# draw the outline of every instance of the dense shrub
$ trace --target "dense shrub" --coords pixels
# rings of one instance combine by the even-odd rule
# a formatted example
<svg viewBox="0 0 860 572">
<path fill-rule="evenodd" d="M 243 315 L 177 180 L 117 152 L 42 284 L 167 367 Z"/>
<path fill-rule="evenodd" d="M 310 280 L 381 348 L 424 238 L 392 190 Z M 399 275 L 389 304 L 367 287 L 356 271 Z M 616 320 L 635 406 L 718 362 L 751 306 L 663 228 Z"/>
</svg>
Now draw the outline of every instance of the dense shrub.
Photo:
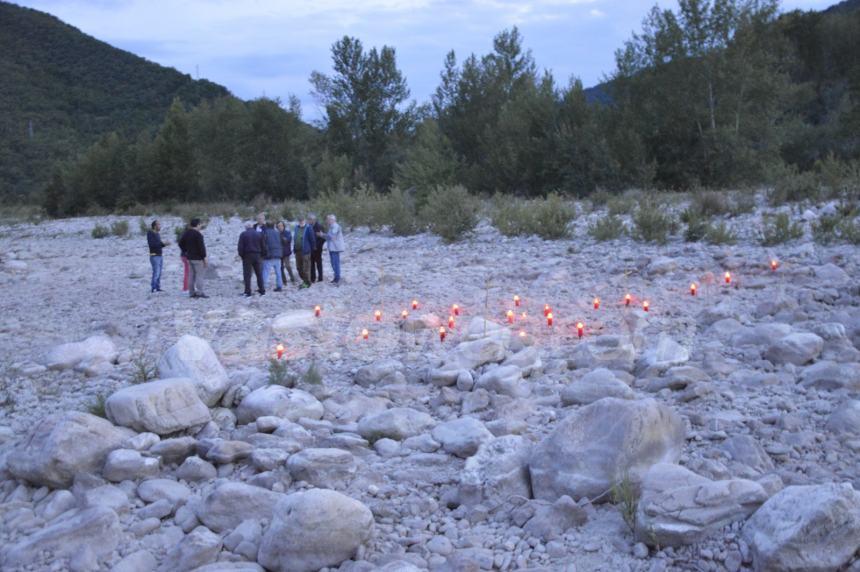
<svg viewBox="0 0 860 572">
<path fill-rule="evenodd" d="M 681 220 L 687 225 L 684 236 L 686 242 L 697 242 L 705 238 L 708 228 L 708 217 L 704 215 L 698 210 L 692 207 L 688 207 L 681 215 Z"/>
<path fill-rule="evenodd" d="M 706 218 L 724 215 L 731 213 L 731 206 L 727 194 L 719 191 L 706 191 L 702 190 L 695 193 L 688 208 Z"/>
<path fill-rule="evenodd" d="M 590 225 L 588 231 L 593 238 L 599 241 L 605 241 L 618 239 L 625 234 L 625 226 L 621 218 L 611 214 L 607 214 L 606 216 L 599 218 Z"/>
<path fill-rule="evenodd" d="M 399 236 L 407 236 L 415 234 L 422 230 L 417 217 L 414 198 L 409 194 L 396 187 L 391 189 L 389 193 L 380 198 L 379 217 L 382 223 L 389 227 L 392 233 Z"/>
<path fill-rule="evenodd" d="M 835 241 L 838 237 L 838 231 L 842 218 L 836 215 L 830 216 L 821 216 L 819 220 L 812 224 L 812 234 L 815 241 L 821 244 L 828 244 Z"/>
<path fill-rule="evenodd" d="M 818 199 L 820 195 L 820 186 L 816 174 L 812 172 L 800 172 L 795 168 L 787 168 L 779 177 L 776 181 L 768 197 L 770 203 L 774 206 L 782 205 L 788 202 L 800 202 L 805 200 L 809 200 L 813 201 Z"/>
<path fill-rule="evenodd" d="M 653 201 L 643 201 L 633 216 L 634 228 L 634 235 L 638 240 L 663 244 L 667 242 L 670 235 L 677 231 L 677 222 L 671 214 L 666 211 L 665 207 Z"/>
<path fill-rule="evenodd" d="M 705 239 L 708 243 L 717 245 L 724 244 L 735 244 L 737 241 L 737 236 L 728 226 L 724 221 L 722 221 L 715 225 L 708 225 L 705 234 Z"/>
<path fill-rule="evenodd" d="M 430 230 L 448 242 L 452 242 L 460 239 L 467 233 L 474 229 L 478 221 L 479 201 L 468 192 L 466 188 L 460 185 L 453 186 L 438 186 L 427 196 L 427 203 L 421 213 L 421 217 L 428 226 Z"/>
<path fill-rule="evenodd" d="M 493 200 L 491 211 L 491 221 L 494 227 L 502 234 L 509 237 L 527 235 L 534 232 L 533 225 L 533 219 L 528 204 L 524 201 L 513 197 L 502 195 L 496 195 Z"/>
<path fill-rule="evenodd" d="M 634 203 L 629 197 L 617 196 L 608 200 L 606 204 L 608 213 L 611 215 L 618 215 L 631 213 L 633 209 Z"/>
<path fill-rule="evenodd" d="M 110 235 L 111 231 L 109 228 L 103 225 L 98 224 L 92 229 L 91 234 L 92 238 L 99 239 L 104 238 Z"/>
<path fill-rule="evenodd" d="M 127 236 L 129 232 L 129 223 L 123 220 L 112 223 L 111 228 L 111 233 L 116 236 L 121 237 Z"/>
<path fill-rule="evenodd" d="M 549 195 L 546 199 L 530 201 L 531 213 L 534 220 L 534 233 L 542 238 L 551 240 L 565 238 L 568 234 L 568 225 L 576 216 L 574 207 L 559 195 L 554 193 Z"/>
<path fill-rule="evenodd" d="M 737 216 L 750 213 L 754 211 L 756 206 L 756 193 L 753 191 L 741 191 L 733 193 L 730 208 L 730 214 L 733 216 Z"/>
<path fill-rule="evenodd" d="M 803 237 L 803 228 L 801 224 L 792 222 L 790 216 L 786 213 L 780 213 L 776 216 L 766 221 L 762 229 L 762 245 L 769 246 L 783 243 Z"/>
</svg>

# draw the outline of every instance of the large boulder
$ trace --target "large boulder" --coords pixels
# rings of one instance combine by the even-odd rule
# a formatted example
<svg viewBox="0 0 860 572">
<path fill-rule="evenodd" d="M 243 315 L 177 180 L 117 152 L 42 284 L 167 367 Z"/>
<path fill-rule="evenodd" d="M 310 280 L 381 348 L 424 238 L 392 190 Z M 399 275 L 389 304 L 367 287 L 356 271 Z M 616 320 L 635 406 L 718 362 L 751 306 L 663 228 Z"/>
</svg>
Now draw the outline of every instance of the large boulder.
<svg viewBox="0 0 860 572">
<path fill-rule="evenodd" d="M 834 433 L 860 436 L 860 400 L 848 400 L 840 405 L 829 417 L 826 425 L 827 429 Z"/>
<path fill-rule="evenodd" d="M 800 382 L 803 386 L 822 390 L 833 391 L 844 389 L 851 391 L 860 391 L 860 364 L 854 363 L 838 363 L 827 360 L 822 360 L 803 369 L 800 378 Z"/>
<path fill-rule="evenodd" d="M 860 495 L 849 483 L 806 486 L 789 486 L 772 497 L 759 508 L 746 523 L 743 529 L 743 537 L 750 547 L 752 553 L 754 569 L 758 571 L 778 570 L 782 572 L 797 572 L 838 570 L 848 563 L 860 547 Z"/>
<path fill-rule="evenodd" d="M 199 567 L 214 562 L 217 558 L 223 543 L 221 537 L 204 527 L 199 526 L 186 536 L 177 544 L 170 549 L 157 572 L 171 572 L 181 570 L 195 570 Z"/>
<path fill-rule="evenodd" d="M 122 534 L 117 513 L 103 505 L 68 513 L 14 544 L 3 548 L 2 569 L 35 564 L 43 551 L 50 551 L 55 559 L 74 556 L 84 550 L 89 551 L 95 557 L 103 556 L 111 553 L 116 547 Z"/>
<path fill-rule="evenodd" d="M 463 417 L 442 423 L 433 428 L 431 435 L 435 441 L 439 442 L 444 450 L 449 453 L 462 458 L 466 458 L 474 455 L 482 443 L 493 438 L 492 434 L 481 421 L 471 417 Z"/>
<path fill-rule="evenodd" d="M 347 485 L 356 472 L 356 462 L 354 457 L 350 452 L 335 448 L 308 448 L 290 456 L 287 462 L 287 467 L 294 481 L 305 481 L 317 487 L 326 488 L 339 488 Z"/>
<path fill-rule="evenodd" d="M 636 534 L 639 540 L 653 546 L 674 546 L 692 544 L 717 531 L 730 522 L 745 519 L 768 499 L 768 495 L 761 485 L 753 481 L 741 479 L 714 481 L 698 475 L 679 465 L 661 463 L 651 467 L 644 475 L 636 515 Z"/>
<path fill-rule="evenodd" d="M 360 502 L 337 492 L 324 489 L 314 489 L 289 495 L 275 507 L 273 519 L 262 539 L 257 559 L 266 569 L 278 572 L 311 572 L 327 567 L 336 567 L 344 561 L 354 557 L 359 547 L 372 536 L 374 521 L 371 511 Z"/>
<path fill-rule="evenodd" d="M 313 326 L 316 321 L 314 312 L 310 310 L 291 310 L 280 314 L 273 319 L 271 328 L 273 333 L 283 335 L 288 333 L 294 330 L 307 328 Z"/>
<path fill-rule="evenodd" d="M 403 373 L 404 367 L 400 361 L 393 359 L 383 359 L 372 364 L 363 366 L 357 370 L 354 380 L 356 384 L 364 387 L 368 387 L 379 384 L 400 383 L 405 382 L 405 377 Z"/>
<path fill-rule="evenodd" d="M 561 390 L 561 400 L 564 405 L 586 405 L 607 397 L 612 397 L 622 399 L 634 399 L 635 395 L 632 389 L 624 382 L 616 378 L 612 372 L 604 368 L 598 368 L 583 376 L 581 379 L 570 382 Z"/>
<path fill-rule="evenodd" d="M 69 488 L 76 474 L 100 471 L 109 452 L 122 446 L 123 442 L 134 434 L 130 431 L 116 427 L 106 420 L 84 412 L 70 412 L 62 414 L 53 414 L 44 418 L 35 425 L 26 438 L 19 442 L 7 457 L 7 467 L 15 477 L 37 484 L 55 488 Z"/>
<path fill-rule="evenodd" d="M 275 506 L 285 495 L 259 487 L 237 482 L 225 482 L 219 486 L 205 497 L 202 502 L 195 504 L 193 509 L 198 519 L 210 529 L 216 532 L 222 532 L 233 529 L 246 519 L 271 520 Z"/>
<path fill-rule="evenodd" d="M 529 463 L 530 474 L 535 498 L 553 501 L 565 494 L 575 499 L 583 498 L 608 500 L 604 493 L 617 483 L 627 478 L 637 484 L 645 472 L 656 463 L 678 461 L 685 442 L 685 427 L 683 421 L 674 411 L 652 399 L 634 401 L 612 398 L 604 398 L 573 412 L 560 422 L 553 432 L 536 446 Z"/>
<path fill-rule="evenodd" d="M 490 363 L 498 363 L 505 359 L 506 351 L 506 343 L 502 340 L 496 337 L 487 337 L 469 341 L 463 342 L 459 344 L 453 353 L 451 358 L 446 365 L 446 369 L 475 369 L 483 365 Z"/>
<path fill-rule="evenodd" d="M 689 359 L 689 353 L 688 349 L 681 345 L 666 334 L 661 332 L 656 343 L 656 344 L 645 351 L 639 363 L 639 367 L 642 371 L 661 372 L 673 367 L 686 363 Z"/>
<path fill-rule="evenodd" d="M 517 435 L 506 435 L 483 442 L 476 453 L 467 460 L 461 473 L 458 493 L 460 502 L 467 505 L 484 504 L 495 505 L 506 502 L 512 497 L 530 498 L 531 494 L 528 466 L 528 460 L 532 444 L 526 439 Z"/>
<path fill-rule="evenodd" d="M 358 423 L 358 433 L 364 438 L 372 442 L 385 438 L 400 440 L 420 434 L 434 424 L 433 418 L 428 414 L 409 408 L 392 408 L 377 414 L 365 417 Z"/>
<path fill-rule="evenodd" d="M 770 346 L 774 344 L 791 333 L 791 326 L 787 324 L 776 322 L 758 324 L 752 327 L 745 327 L 741 329 L 730 338 L 731 346 L 735 347 L 754 346 Z"/>
<path fill-rule="evenodd" d="M 719 446 L 719 452 L 725 456 L 725 463 L 728 467 L 732 475 L 747 478 L 756 478 L 775 470 L 775 465 L 769 455 L 756 438 L 750 435 L 736 435 L 724 440 Z"/>
<path fill-rule="evenodd" d="M 164 435 L 203 425 L 209 422 L 211 418 L 209 410 L 200 399 L 193 382 L 185 377 L 152 381 L 119 389 L 106 400 L 105 409 L 107 416 L 113 423 L 133 429 L 139 432 L 149 432 Z"/>
<path fill-rule="evenodd" d="M 229 380 L 226 372 L 208 342 L 198 337 L 190 335 L 183 335 L 175 344 L 164 353 L 158 364 L 159 375 L 163 378 L 190 378 L 193 382 L 200 398 L 207 406 L 214 406 L 219 400 L 229 385 Z"/>
<path fill-rule="evenodd" d="M 511 337 L 511 330 L 507 327 L 503 325 L 481 317 L 474 317 L 470 322 L 466 329 L 464 336 L 466 341 L 473 341 L 486 338 L 492 338 L 497 340 L 506 346 L 508 345 Z"/>
<path fill-rule="evenodd" d="M 633 371 L 636 349 L 627 337 L 611 335 L 603 335 L 589 340 L 583 343 L 577 344 L 572 353 L 571 364 L 576 369 L 593 369 L 601 367 L 611 369 L 626 371 Z"/>
<path fill-rule="evenodd" d="M 46 356 L 45 365 L 50 369 L 58 370 L 73 369 L 90 374 L 96 373 L 110 367 L 116 361 L 118 354 L 116 346 L 110 337 L 103 335 L 94 335 L 82 341 L 62 344 L 51 349 Z"/>
<path fill-rule="evenodd" d="M 287 388 L 279 385 L 270 385 L 259 388 L 247 395 L 241 402 L 236 412 L 237 422 L 241 424 L 246 424 L 264 416 L 276 416 L 293 422 L 303 417 L 313 419 L 320 419 L 324 413 L 324 407 L 314 396 L 303 390 Z"/>
<path fill-rule="evenodd" d="M 491 368 L 482 374 L 475 383 L 475 387 L 516 398 L 528 396 L 531 392 L 531 386 L 523 380 L 523 371 L 516 365 L 502 365 L 500 366 Z"/>
<path fill-rule="evenodd" d="M 816 334 L 804 332 L 790 334 L 782 338 L 770 346 L 765 352 L 764 357 L 773 363 L 779 365 L 790 363 L 799 366 L 811 362 L 821 354 L 824 344 L 824 340 Z"/>
</svg>

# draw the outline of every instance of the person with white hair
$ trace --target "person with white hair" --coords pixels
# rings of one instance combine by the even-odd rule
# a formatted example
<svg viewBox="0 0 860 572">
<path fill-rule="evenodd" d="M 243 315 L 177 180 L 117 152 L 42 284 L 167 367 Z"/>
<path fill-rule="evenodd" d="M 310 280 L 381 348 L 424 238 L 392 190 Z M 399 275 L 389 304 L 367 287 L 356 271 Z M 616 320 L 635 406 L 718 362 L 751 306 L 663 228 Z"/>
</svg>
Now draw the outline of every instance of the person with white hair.
<svg viewBox="0 0 860 572">
<path fill-rule="evenodd" d="M 341 266 L 340 255 L 345 249 L 343 235 L 341 227 L 337 222 L 335 214 L 329 214 L 326 218 L 327 227 L 326 240 L 330 256 L 330 260 L 334 277 L 331 283 L 339 286 L 341 279 Z"/>
</svg>

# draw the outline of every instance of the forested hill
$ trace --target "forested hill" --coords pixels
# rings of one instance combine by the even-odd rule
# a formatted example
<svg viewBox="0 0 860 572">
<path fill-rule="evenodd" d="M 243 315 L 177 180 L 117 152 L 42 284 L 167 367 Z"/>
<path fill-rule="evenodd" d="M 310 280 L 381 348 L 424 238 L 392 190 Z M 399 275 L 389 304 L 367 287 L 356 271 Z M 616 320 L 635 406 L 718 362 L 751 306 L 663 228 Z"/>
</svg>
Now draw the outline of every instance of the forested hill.
<svg viewBox="0 0 860 572">
<path fill-rule="evenodd" d="M 172 68 L 163 67 L 91 37 L 46 13 L 0 1 L 0 121 L 0 200 L 25 197 L 43 187 L 56 163 L 76 156 L 88 148 L 102 134 L 113 131 L 132 136 L 160 125 L 174 97 L 179 97 L 189 105 L 228 94 L 226 88 L 208 81 L 196 81 Z"/>
</svg>

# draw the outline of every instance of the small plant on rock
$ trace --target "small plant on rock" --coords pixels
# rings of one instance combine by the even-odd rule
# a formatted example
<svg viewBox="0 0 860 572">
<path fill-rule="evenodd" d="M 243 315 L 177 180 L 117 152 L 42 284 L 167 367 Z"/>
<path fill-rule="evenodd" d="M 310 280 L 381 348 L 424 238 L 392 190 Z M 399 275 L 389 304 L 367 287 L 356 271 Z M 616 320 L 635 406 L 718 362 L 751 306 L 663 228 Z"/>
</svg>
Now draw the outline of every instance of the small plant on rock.
<svg viewBox="0 0 860 572">
<path fill-rule="evenodd" d="M 128 235 L 129 231 L 129 225 L 128 221 L 123 220 L 112 223 L 111 228 L 111 233 L 115 236 L 120 237 L 124 237 Z"/>
<path fill-rule="evenodd" d="M 638 490 L 630 478 L 629 474 L 625 473 L 624 477 L 618 482 L 614 484 L 611 491 L 612 501 L 617 507 L 625 523 L 634 534 L 635 532 L 636 513 L 638 508 L 639 496 Z"/>
<path fill-rule="evenodd" d="M 155 361 L 144 348 L 137 351 L 132 355 L 131 364 L 133 369 L 132 374 L 132 382 L 135 384 L 145 383 L 154 379 L 157 377 L 157 365 Z"/>
<path fill-rule="evenodd" d="M 821 244 L 829 244 L 836 241 L 840 225 L 842 221 L 841 217 L 833 215 L 833 216 L 821 216 L 818 221 L 812 224 L 812 233 L 815 241 Z"/>
<path fill-rule="evenodd" d="M 665 244 L 668 240 L 669 236 L 677 231 L 677 221 L 661 206 L 652 202 L 643 202 L 637 210 L 633 217 L 636 238 L 645 242 L 654 242 L 660 244 Z"/>
<path fill-rule="evenodd" d="M 91 234 L 92 238 L 97 239 L 101 239 L 106 237 L 110 235 L 110 229 L 103 225 L 98 224 L 92 229 Z"/>
<path fill-rule="evenodd" d="M 106 399 L 104 394 L 100 393 L 96 397 L 95 401 L 88 407 L 88 412 L 93 415 L 104 418 L 106 418 L 106 414 L 105 405 Z"/>
<path fill-rule="evenodd" d="M 720 245 L 725 244 L 735 244 L 737 241 L 737 237 L 723 220 L 719 224 L 708 226 L 705 235 L 705 240 L 710 244 Z"/>
<path fill-rule="evenodd" d="M 308 367 L 302 377 L 303 383 L 309 385 L 321 385 L 323 380 L 321 373 L 315 361 L 313 361 Z"/>
<path fill-rule="evenodd" d="M 766 223 L 762 231 L 762 244 L 765 246 L 770 246 L 787 242 L 796 239 L 803 237 L 803 226 L 799 223 L 792 222 L 788 214 L 783 212 L 779 214 L 769 222 Z"/>
<path fill-rule="evenodd" d="M 278 385 L 289 388 L 295 387 L 296 383 L 296 378 L 288 370 L 287 364 L 286 360 L 280 360 L 272 357 L 269 362 L 269 377 L 268 381 L 270 385 Z"/>
<path fill-rule="evenodd" d="M 596 220 L 589 227 L 588 232 L 595 240 L 602 241 L 606 241 L 618 239 L 625 234 L 626 230 L 623 220 L 619 217 L 608 213 L 607 215 Z"/>
</svg>

